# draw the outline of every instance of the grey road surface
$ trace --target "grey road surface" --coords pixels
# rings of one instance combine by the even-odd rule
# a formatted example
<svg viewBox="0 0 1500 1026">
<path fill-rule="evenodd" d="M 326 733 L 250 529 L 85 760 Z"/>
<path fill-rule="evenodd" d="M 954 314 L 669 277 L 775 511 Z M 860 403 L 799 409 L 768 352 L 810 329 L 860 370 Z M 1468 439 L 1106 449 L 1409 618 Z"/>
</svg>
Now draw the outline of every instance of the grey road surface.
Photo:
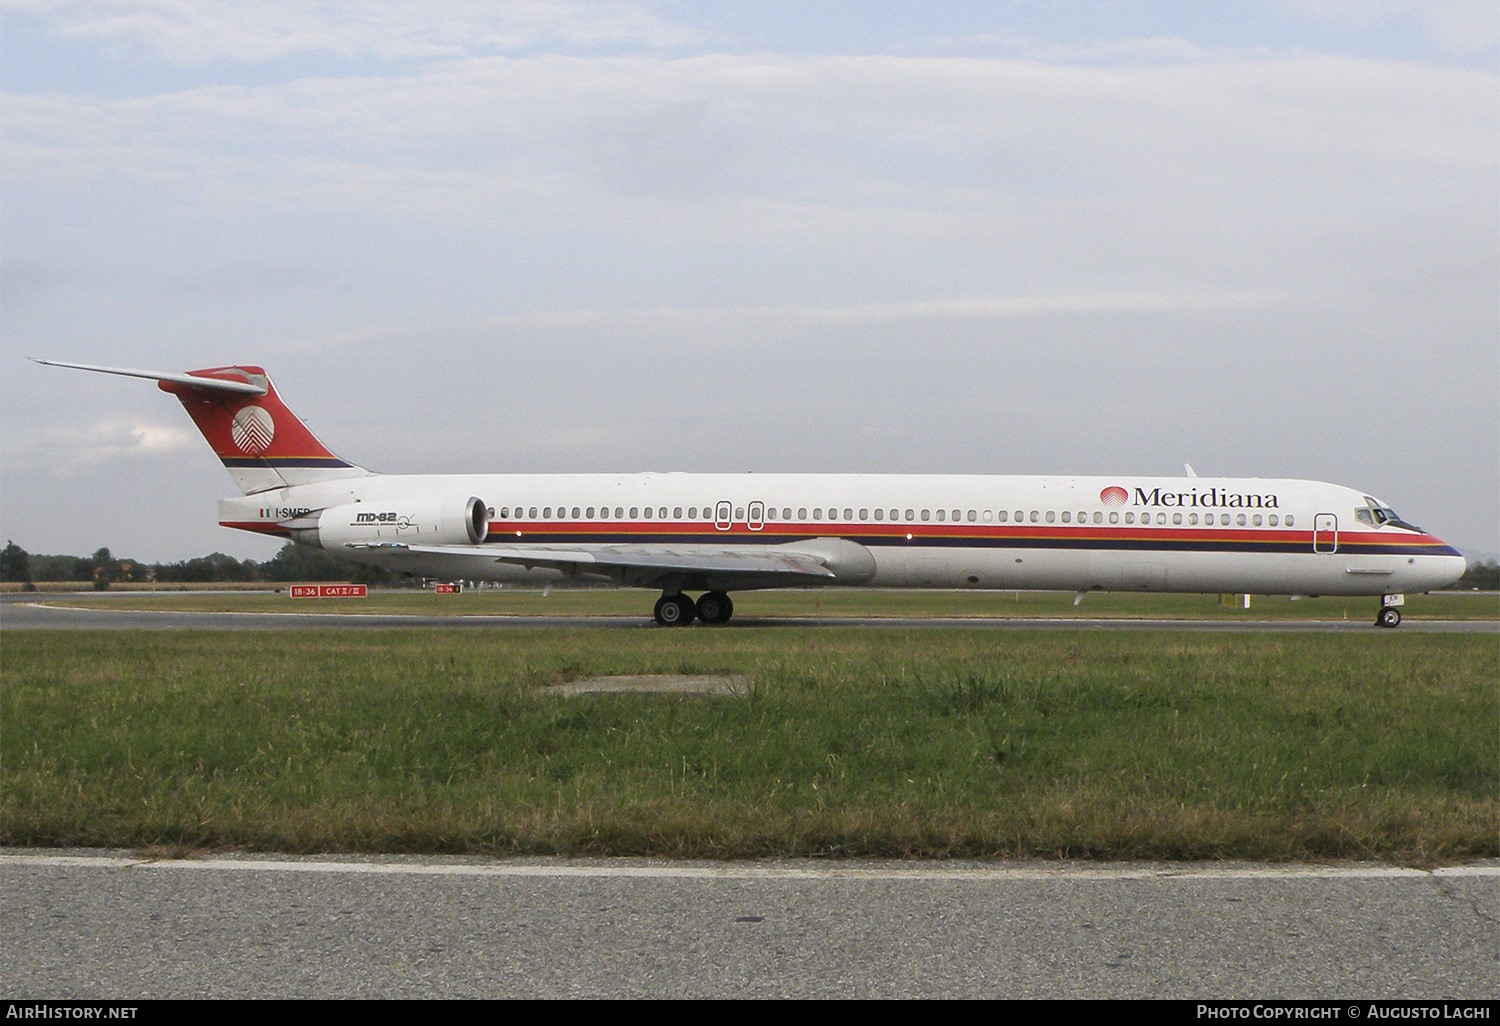
<svg viewBox="0 0 1500 1026">
<path fill-rule="evenodd" d="M 0 604 L 0 629 L 131 630 L 223 629 L 230 630 L 442 628 L 457 627 L 475 629 L 608 627 L 615 628 L 660 629 L 647 616 L 443 616 L 295 613 L 243 613 L 113 609 L 83 609 L 10 594 Z M 860 618 L 806 617 L 736 617 L 730 629 L 777 627 L 832 627 L 949 628 L 1002 630 L 1078 630 L 1218 632 L 1385 633 L 1370 620 L 1348 621 L 1292 620 L 1281 619 L 1220 621 L 1200 620 L 1055 618 L 1045 619 L 906 617 Z M 1437 621 L 1409 619 L 1397 630 L 1430 633 L 1500 633 L 1500 620 Z"/>
<path fill-rule="evenodd" d="M 347 997 L 818 997 L 1483 999 L 1500 992 L 1500 862 L 1423 872 L 1385 867 L 1125 866 L 1031 863 L 679 863 L 651 860 L 228 857 L 146 862 L 125 853 L 11 851 L 0 853 L 0 991 L 10 998 Z"/>
</svg>

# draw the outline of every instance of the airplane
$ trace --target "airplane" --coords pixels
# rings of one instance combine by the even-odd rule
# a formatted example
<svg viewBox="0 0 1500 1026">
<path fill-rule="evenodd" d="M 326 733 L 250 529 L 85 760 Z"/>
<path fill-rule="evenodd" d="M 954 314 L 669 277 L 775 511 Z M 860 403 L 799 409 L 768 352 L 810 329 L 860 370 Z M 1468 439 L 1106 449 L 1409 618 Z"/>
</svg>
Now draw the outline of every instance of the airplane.
<svg viewBox="0 0 1500 1026">
<path fill-rule="evenodd" d="M 652 616 L 662 626 L 727 623 L 734 612 L 730 592 L 783 587 L 848 586 L 1092 591 L 1381 596 L 1376 625 L 1398 627 L 1405 593 L 1438 589 L 1460 578 L 1466 562 L 1459 552 L 1357 489 L 1313 481 L 1253 478 L 639 473 L 516 475 L 386 475 L 351 464 L 330 452 L 284 404 L 263 368 L 244 364 L 173 373 L 32 359 L 39 364 L 150 379 L 180 400 L 243 494 L 219 501 L 220 525 L 320 548 L 411 576 L 475 580 L 600 580 L 661 591 Z"/>
</svg>

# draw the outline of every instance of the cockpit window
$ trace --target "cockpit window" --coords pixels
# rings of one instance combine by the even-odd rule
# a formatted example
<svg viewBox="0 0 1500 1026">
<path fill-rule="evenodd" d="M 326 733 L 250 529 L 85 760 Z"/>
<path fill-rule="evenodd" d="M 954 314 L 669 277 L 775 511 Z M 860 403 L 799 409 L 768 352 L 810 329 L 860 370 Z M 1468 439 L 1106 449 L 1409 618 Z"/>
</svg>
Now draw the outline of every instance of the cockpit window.
<svg viewBox="0 0 1500 1026">
<path fill-rule="evenodd" d="M 1356 518 L 1361 522 L 1374 527 L 1380 528 L 1388 525 L 1415 531 L 1421 531 L 1416 526 L 1404 521 L 1394 510 L 1373 497 L 1366 495 L 1364 499 L 1367 507 L 1355 509 Z"/>
</svg>

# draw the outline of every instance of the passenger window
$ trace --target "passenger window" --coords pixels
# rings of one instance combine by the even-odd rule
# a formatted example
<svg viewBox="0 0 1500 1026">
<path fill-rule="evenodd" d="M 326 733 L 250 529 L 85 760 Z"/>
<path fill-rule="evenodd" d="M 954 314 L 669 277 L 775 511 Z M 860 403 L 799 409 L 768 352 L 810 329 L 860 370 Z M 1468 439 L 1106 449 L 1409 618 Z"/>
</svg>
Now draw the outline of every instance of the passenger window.
<svg viewBox="0 0 1500 1026">
<path fill-rule="evenodd" d="M 822 508 L 813 508 L 813 519 L 816 521 L 820 521 L 822 518 Z"/>
<path fill-rule="evenodd" d="M 1159 525 L 1165 525 L 1166 521 L 1166 515 L 1163 511 L 1156 514 L 1156 523 Z"/>
<path fill-rule="evenodd" d="M 1108 520 L 1110 524 L 1117 524 L 1119 521 L 1119 513 L 1116 511 L 1111 511 L 1108 515 Z"/>
<path fill-rule="evenodd" d="M 1100 524 L 1103 522 L 1103 516 L 1102 512 L 1097 511 L 1092 514 L 1093 523 Z"/>
<path fill-rule="evenodd" d="M 734 512 L 735 519 L 740 521 L 744 520 L 744 509 L 737 507 Z"/>
<path fill-rule="evenodd" d="M 651 507 L 646 507 L 643 511 L 643 515 L 645 519 L 651 519 L 653 515 L 653 511 Z"/>
<path fill-rule="evenodd" d="M 616 507 L 614 511 L 614 515 L 616 519 L 620 519 L 624 518 L 624 507 Z"/>
<path fill-rule="evenodd" d="M 982 514 L 982 518 L 983 522 L 988 523 L 992 522 L 993 514 L 991 510 L 985 509 Z"/>
<path fill-rule="evenodd" d="M 1262 519 L 1261 515 L 1257 514 L 1252 516 L 1251 520 L 1252 526 L 1260 527 L 1262 523 Z"/>
<path fill-rule="evenodd" d="M 1198 514 L 1194 513 L 1190 513 L 1188 516 L 1188 525 L 1197 525 L 1198 521 Z"/>
<path fill-rule="evenodd" d="M 1061 521 L 1064 523 L 1071 523 L 1071 517 L 1072 515 L 1070 511 L 1063 511 L 1061 515 Z"/>
<path fill-rule="evenodd" d="M 799 520 L 806 521 L 808 518 L 808 512 L 806 508 L 799 508 L 797 515 Z"/>
<path fill-rule="evenodd" d="M 599 511 L 601 519 L 608 519 L 610 515 L 610 511 L 608 507 L 602 507 Z"/>
<path fill-rule="evenodd" d="M 1039 511 L 1031 510 L 1029 519 L 1031 523 L 1036 523 L 1040 522 L 1040 516 Z"/>
<path fill-rule="evenodd" d="M 942 522 L 946 520 L 946 511 L 940 508 L 937 512 L 937 521 Z"/>
<path fill-rule="evenodd" d="M 874 512 L 874 518 L 877 522 L 883 520 L 884 514 L 883 509 L 877 508 Z"/>
<path fill-rule="evenodd" d="M 1048 523 L 1054 523 L 1056 519 L 1055 511 L 1047 510 L 1045 516 L 1045 521 Z"/>
<path fill-rule="evenodd" d="M 581 518 L 581 509 L 578 507 L 572 507 L 572 518 L 576 520 Z"/>
<path fill-rule="evenodd" d="M 867 508 L 861 508 L 859 511 L 859 518 L 861 521 L 865 521 L 869 520 L 869 513 Z"/>
<path fill-rule="evenodd" d="M 1293 515 L 1287 514 L 1284 519 L 1284 525 L 1288 527 L 1294 526 L 1294 519 Z"/>
<path fill-rule="evenodd" d="M 905 520 L 909 522 L 915 520 L 915 511 L 912 509 L 907 509 L 905 512 Z"/>
<path fill-rule="evenodd" d="M 853 510 L 849 508 L 844 508 L 843 518 L 846 522 L 853 519 Z"/>
<path fill-rule="evenodd" d="M 920 517 L 921 521 L 926 522 L 930 520 L 930 510 L 924 508 L 920 513 Z"/>
<path fill-rule="evenodd" d="M 509 519 L 509 507 L 502 507 L 499 512 L 499 519 Z"/>
<path fill-rule="evenodd" d="M 1172 523 L 1175 525 L 1181 525 L 1183 522 L 1183 515 L 1179 512 L 1175 512 L 1172 517 Z"/>
<path fill-rule="evenodd" d="M 1273 514 L 1268 516 L 1268 525 L 1272 527 L 1278 526 L 1278 516 Z"/>
<path fill-rule="evenodd" d="M 970 522 L 975 522 L 977 517 L 976 510 L 970 509 L 967 513 L 967 520 Z"/>
<path fill-rule="evenodd" d="M 1125 512 L 1125 524 L 1134 524 L 1134 514 L 1131 512 Z"/>
<path fill-rule="evenodd" d="M 999 522 L 1007 522 L 1009 515 L 1008 511 L 1004 510 L 1000 510 L 998 514 Z"/>
<path fill-rule="evenodd" d="M 629 511 L 629 515 L 632 520 L 639 518 L 639 507 L 631 507 Z"/>
<path fill-rule="evenodd" d="M 1236 518 L 1236 526 L 1246 526 L 1247 522 L 1247 518 L 1245 514 L 1239 514 Z"/>
</svg>

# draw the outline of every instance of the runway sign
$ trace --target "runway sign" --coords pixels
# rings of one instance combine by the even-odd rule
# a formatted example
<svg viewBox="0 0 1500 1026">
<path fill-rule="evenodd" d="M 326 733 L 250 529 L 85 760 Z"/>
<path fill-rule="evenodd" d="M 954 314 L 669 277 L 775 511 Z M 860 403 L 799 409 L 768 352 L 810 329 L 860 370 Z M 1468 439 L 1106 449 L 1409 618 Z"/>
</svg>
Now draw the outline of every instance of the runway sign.
<svg viewBox="0 0 1500 1026">
<path fill-rule="evenodd" d="M 290 589 L 291 598 L 328 598 L 367 597 L 367 586 L 363 584 L 351 585 L 293 585 Z"/>
</svg>

